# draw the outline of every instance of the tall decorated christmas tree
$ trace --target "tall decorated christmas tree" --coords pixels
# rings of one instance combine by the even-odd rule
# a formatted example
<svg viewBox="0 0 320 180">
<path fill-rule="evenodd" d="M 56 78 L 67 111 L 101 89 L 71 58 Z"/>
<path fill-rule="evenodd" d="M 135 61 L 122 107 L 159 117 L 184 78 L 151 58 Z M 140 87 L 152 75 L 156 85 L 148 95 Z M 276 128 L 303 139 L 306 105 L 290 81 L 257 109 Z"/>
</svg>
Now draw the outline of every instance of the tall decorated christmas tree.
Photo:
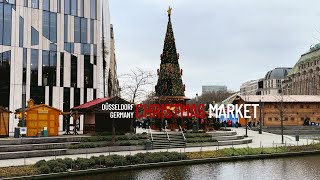
<svg viewBox="0 0 320 180">
<path fill-rule="evenodd" d="M 160 56 L 161 62 L 160 67 L 157 71 L 158 75 L 158 80 L 157 84 L 155 88 L 156 95 L 163 104 L 163 100 L 176 103 L 180 101 L 184 101 L 185 97 L 185 86 L 182 81 L 182 74 L 183 70 L 179 67 L 179 53 L 177 53 L 174 35 L 171 20 L 171 12 L 172 8 L 169 7 L 168 14 L 168 22 L 166 35 L 164 43 L 163 53 Z"/>
</svg>

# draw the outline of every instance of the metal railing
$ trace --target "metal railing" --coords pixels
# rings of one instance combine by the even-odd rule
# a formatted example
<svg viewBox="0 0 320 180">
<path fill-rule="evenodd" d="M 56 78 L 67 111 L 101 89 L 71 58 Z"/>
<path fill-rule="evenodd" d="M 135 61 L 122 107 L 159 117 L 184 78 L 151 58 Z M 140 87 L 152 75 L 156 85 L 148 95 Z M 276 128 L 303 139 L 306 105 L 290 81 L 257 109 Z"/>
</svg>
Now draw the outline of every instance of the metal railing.
<svg viewBox="0 0 320 180">
<path fill-rule="evenodd" d="M 152 130 L 150 126 L 149 127 L 149 131 L 151 139 L 152 142 L 153 140 Z"/>
<path fill-rule="evenodd" d="M 179 128 L 183 137 L 184 141 L 186 141 L 186 139 L 182 129 L 180 125 L 179 124 Z"/>
<path fill-rule="evenodd" d="M 165 132 L 167 136 L 168 142 L 169 140 L 169 149 L 170 147 L 170 143 L 171 145 L 170 140 L 170 139 L 166 126 L 165 127 Z"/>
</svg>

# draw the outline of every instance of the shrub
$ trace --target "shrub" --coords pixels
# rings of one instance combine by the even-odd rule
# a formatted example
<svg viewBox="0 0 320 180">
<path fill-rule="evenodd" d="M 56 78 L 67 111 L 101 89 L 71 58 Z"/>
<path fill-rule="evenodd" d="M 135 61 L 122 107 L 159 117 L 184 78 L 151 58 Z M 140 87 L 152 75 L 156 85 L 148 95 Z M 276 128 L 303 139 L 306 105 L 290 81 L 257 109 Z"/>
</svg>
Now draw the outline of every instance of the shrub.
<svg viewBox="0 0 320 180">
<path fill-rule="evenodd" d="M 50 167 L 46 164 L 44 164 L 40 166 L 39 165 L 38 169 L 41 174 L 49 174 L 51 171 Z"/>
<path fill-rule="evenodd" d="M 39 167 L 47 163 L 46 162 L 45 160 L 41 160 L 37 162 L 36 161 L 35 167 Z"/>
</svg>

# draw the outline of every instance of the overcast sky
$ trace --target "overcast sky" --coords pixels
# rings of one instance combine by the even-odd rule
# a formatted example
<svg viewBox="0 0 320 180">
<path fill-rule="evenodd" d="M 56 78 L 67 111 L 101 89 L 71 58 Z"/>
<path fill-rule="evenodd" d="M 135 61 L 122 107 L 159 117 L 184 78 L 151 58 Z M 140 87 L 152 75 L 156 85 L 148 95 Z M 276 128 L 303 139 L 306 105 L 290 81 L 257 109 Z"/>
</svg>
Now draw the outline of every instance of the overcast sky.
<svg viewBox="0 0 320 180">
<path fill-rule="evenodd" d="M 122 74 L 137 66 L 156 72 L 160 64 L 160 56 L 162 52 L 168 18 L 166 11 L 170 4 L 173 8 L 172 15 L 173 30 L 175 35 L 177 49 L 180 54 L 180 67 L 184 70 L 183 81 L 186 86 L 186 96 L 192 97 L 201 92 L 201 85 L 225 85 L 231 90 L 238 91 L 241 84 L 249 80 L 261 78 L 270 70 L 276 67 L 292 67 L 298 60 L 301 54 L 307 51 L 312 44 L 319 43 L 320 35 L 320 17 L 320 0 L 314 0 L 223 0 L 109 0 L 111 21 L 114 26 L 116 45 L 116 52 L 118 67 L 118 74 Z"/>
</svg>

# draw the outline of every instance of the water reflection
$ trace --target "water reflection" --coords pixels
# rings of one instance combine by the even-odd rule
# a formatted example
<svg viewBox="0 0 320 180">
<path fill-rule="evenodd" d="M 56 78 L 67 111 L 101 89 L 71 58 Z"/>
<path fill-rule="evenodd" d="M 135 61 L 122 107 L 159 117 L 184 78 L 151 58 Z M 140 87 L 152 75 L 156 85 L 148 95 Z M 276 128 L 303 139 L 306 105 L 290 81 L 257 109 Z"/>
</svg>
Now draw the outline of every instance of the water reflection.
<svg viewBox="0 0 320 180">
<path fill-rule="evenodd" d="M 300 157 L 286 158 L 263 160 L 242 161 L 236 162 L 214 163 L 208 164 L 192 165 L 168 167 L 154 169 L 136 170 L 101 174 L 84 177 L 75 177 L 72 179 L 83 180 L 91 180 L 95 179 L 100 180 L 115 180 L 119 179 L 138 180 L 180 180 L 184 179 L 189 180 L 208 180 L 212 179 L 219 180 L 280 180 L 311 180 L 320 179 L 320 168 L 319 164 L 320 160 L 320 156 L 309 156 L 307 157 Z"/>
</svg>

